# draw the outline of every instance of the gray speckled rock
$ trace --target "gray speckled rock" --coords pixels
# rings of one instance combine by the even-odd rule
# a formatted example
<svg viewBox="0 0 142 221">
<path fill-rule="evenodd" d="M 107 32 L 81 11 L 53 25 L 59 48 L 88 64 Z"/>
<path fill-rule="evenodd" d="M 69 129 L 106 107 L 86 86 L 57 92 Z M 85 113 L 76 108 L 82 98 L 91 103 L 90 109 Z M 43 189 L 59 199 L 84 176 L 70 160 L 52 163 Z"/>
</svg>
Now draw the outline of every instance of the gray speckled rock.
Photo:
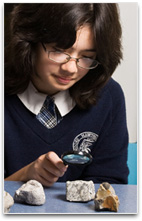
<svg viewBox="0 0 142 221">
<path fill-rule="evenodd" d="M 14 199 L 16 202 L 25 203 L 32 205 L 41 205 L 45 203 L 45 195 L 44 190 L 42 186 L 38 181 L 34 180 L 31 180 L 21 186 L 18 190 L 16 190 L 14 197 Z"/>
<path fill-rule="evenodd" d="M 118 211 L 119 204 L 119 200 L 117 194 L 116 196 L 114 188 L 109 184 L 110 183 L 105 182 L 101 184 L 100 185 L 100 186 L 96 193 L 94 201 L 95 203 L 95 210 L 99 211 L 100 210 L 108 210 L 116 212 Z"/>
<path fill-rule="evenodd" d="M 71 201 L 86 202 L 91 200 L 94 199 L 95 195 L 95 187 L 93 181 L 85 181 L 81 180 L 77 180 L 75 181 L 67 181 L 66 184 L 66 200 Z"/>
<path fill-rule="evenodd" d="M 14 203 L 13 197 L 8 193 L 9 192 L 4 191 L 4 213 L 8 213 L 9 212 L 11 207 Z"/>
</svg>

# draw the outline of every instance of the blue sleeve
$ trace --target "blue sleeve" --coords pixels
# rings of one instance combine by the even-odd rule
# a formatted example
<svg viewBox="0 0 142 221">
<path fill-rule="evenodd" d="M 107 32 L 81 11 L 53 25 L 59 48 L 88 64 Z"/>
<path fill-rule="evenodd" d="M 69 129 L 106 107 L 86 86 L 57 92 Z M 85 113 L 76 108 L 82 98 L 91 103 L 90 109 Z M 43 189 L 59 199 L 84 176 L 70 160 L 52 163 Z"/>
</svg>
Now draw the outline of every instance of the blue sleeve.
<svg viewBox="0 0 142 221">
<path fill-rule="evenodd" d="M 93 161 L 83 172 L 83 179 L 92 180 L 96 183 L 104 182 L 105 181 L 111 183 L 120 183 L 127 184 L 129 171 L 127 165 L 127 160 L 128 138 L 128 134 L 126 120 L 126 116 L 125 101 L 123 92 L 119 84 L 115 83 L 115 87 L 111 86 L 108 90 L 109 95 L 110 93 L 111 103 L 111 107 L 109 121 L 112 121 L 106 131 L 105 129 L 106 127 L 105 123 L 99 136 L 98 140 L 92 149 Z M 106 119 L 106 124 L 108 123 Z"/>
</svg>

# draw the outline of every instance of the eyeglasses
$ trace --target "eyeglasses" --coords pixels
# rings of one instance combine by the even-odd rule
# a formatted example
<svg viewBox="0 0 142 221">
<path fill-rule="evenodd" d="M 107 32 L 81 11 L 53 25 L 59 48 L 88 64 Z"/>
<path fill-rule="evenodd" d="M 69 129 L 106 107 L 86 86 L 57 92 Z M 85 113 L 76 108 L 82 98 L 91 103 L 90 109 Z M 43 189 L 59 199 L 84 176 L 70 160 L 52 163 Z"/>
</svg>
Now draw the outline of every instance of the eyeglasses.
<svg viewBox="0 0 142 221">
<path fill-rule="evenodd" d="M 68 54 L 57 50 L 53 51 L 49 51 L 47 50 L 45 45 L 42 43 L 43 48 L 48 55 L 48 58 L 53 61 L 57 63 L 64 64 L 68 62 L 72 59 L 74 59 L 76 61 L 76 65 L 81 68 L 86 69 L 93 69 L 97 67 L 100 63 L 96 60 L 91 58 L 86 57 L 76 58 L 72 57 Z"/>
</svg>

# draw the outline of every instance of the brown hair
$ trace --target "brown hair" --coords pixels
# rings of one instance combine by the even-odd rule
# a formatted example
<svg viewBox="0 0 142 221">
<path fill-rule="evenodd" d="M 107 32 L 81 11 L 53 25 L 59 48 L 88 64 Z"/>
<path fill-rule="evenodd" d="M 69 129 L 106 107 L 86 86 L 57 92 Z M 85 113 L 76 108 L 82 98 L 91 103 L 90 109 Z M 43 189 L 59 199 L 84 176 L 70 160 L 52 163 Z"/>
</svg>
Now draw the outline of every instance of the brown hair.
<svg viewBox="0 0 142 221">
<path fill-rule="evenodd" d="M 10 30 L 8 34 L 11 36 L 9 43 L 6 48 L 5 57 L 5 92 L 9 95 L 21 93 L 26 89 L 29 83 L 31 76 L 34 72 L 34 64 L 36 56 L 36 46 L 39 42 L 48 43 L 56 43 L 57 46 L 61 48 L 66 49 L 72 46 L 76 39 L 76 30 L 82 25 L 86 23 L 90 24 L 94 33 L 96 40 L 97 59 L 100 63 L 96 69 L 89 70 L 86 76 L 75 84 L 69 89 L 71 95 L 79 107 L 84 109 L 96 104 L 98 93 L 100 89 L 104 86 L 111 76 L 122 58 L 121 43 L 121 28 L 119 20 L 118 6 L 114 3 L 80 3 L 76 4 L 64 3 L 51 3 L 43 4 L 31 3 L 27 4 L 18 4 L 14 9 L 11 14 Z"/>
</svg>

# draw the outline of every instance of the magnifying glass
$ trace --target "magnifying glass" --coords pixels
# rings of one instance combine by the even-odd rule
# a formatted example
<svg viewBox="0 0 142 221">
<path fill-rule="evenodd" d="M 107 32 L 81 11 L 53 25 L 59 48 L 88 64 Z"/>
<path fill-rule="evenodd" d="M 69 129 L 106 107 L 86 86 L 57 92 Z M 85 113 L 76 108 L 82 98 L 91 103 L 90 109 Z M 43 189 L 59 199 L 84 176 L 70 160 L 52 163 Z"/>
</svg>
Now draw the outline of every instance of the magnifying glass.
<svg viewBox="0 0 142 221">
<path fill-rule="evenodd" d="M 91 163 L 93 158 L 92 157 L 89 153 L 81 151 L 71 151 L 63 153 L 63 156 L 62 154 L 61 158 L 63 161 L 65 165 L 86 165 Z"/>
</svg>

